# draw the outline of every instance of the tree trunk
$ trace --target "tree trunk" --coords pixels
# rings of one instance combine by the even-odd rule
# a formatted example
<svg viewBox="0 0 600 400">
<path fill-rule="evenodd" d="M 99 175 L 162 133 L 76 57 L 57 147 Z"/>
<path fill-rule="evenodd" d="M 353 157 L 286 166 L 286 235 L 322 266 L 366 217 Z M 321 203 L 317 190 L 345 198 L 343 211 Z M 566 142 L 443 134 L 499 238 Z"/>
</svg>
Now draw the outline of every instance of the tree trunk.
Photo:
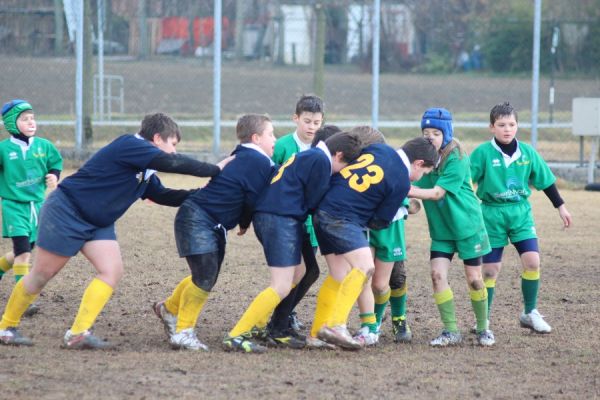
<svg viewBox="0 0 600 400">
<path fill-rule="evenodd" d="M 323 3 L 317 3 L 315 6 L 316 19 L 317 17 L 315 48 L 313 64 L 313 89 L 315 94 L 320 97 L 324 97 L 324 64 L 326 33 L 326 22 L 325 7 Z"/>
<path fill-rule="evenodd" d="M 244 20 L 246 12 L 246 5 L 244 0 L 236 0 L 236 10 L 235 33 L 235 56 L 237 61 L 241 61 L 244 56 L 243 51 L 244 53 Z"/>
<path fill-rule="evenodd" d="M 92 0 L 84 0 L 84 10 L 83 60 L 83 84 L 82 88 L 83 94 L 83 134 L 82 147 L 85 149 L 90 147 L 93 142 L 92 118 L 93 108 L 93 54 L 92 31 L 92 21 L 91 23 L 92 13 L 91 9 L 92 5 Z"/>
<path fill-rule="evenodd" d="M 54 55 L 59 56 L 63 55 L 64 29 L 64 13 L 62 0 L 54 0 L 54 19 L 55 23 L 54 46 Z"/>
</svg>

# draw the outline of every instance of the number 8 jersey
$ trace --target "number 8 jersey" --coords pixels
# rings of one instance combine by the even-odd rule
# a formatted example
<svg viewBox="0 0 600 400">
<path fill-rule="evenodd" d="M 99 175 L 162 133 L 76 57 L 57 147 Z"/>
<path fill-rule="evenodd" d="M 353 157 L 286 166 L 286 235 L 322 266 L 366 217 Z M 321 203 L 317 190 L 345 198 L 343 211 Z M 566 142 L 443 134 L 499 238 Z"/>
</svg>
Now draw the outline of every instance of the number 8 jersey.
<svg viewBox="0 0 600 400">
<path fill-rule="evenodd" d="M 409 171 L 399 154 L 390 146 L 383 144 L 374 144 L 365 148 L 358 158 L 332 177 L 329 190 L 325 195 L 318 208 L 336 218 L 352 222 L 364 227 L 368 226 L 371 219 L 389 225 L 406 197 L 410 188 Z"/>
</svg>

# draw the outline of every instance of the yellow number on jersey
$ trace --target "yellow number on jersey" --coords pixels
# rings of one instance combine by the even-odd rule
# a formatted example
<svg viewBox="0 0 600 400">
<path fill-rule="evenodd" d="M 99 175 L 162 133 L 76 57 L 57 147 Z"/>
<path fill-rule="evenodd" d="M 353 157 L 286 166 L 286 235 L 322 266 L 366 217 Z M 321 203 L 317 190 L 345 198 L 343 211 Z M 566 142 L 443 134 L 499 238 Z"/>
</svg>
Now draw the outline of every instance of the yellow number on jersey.
<svg viewBox="0 0 600 400">
<path fill-rule="evenodd" d="M 357 163 L 350 165 L 339 171 L 343 178 L 348 179 L 348 183 L 351 188 L 359 192 L 365 192 L 372 184 L 376 184 L 382 181 L 384 177 L 384 172 L 378 165 L 371 165 L 374 161 L 374 156 L 370 154 L 363 154 L 357 159 Z M 352 170 L 364 168 L 369 172 L 360 176 L 356 173 L 352 173 Z"/>
<path fill-rule="evenodd" d="M 283 164 L 281 166 L 278 171 L 278 172 L 272 179 L 270 183 L 271 184 L 273 184 L 279 180 L 282 176 L 286 167 L 293 163 L 295 159 L 295 154 L 294 154 Z"/>
</svg>

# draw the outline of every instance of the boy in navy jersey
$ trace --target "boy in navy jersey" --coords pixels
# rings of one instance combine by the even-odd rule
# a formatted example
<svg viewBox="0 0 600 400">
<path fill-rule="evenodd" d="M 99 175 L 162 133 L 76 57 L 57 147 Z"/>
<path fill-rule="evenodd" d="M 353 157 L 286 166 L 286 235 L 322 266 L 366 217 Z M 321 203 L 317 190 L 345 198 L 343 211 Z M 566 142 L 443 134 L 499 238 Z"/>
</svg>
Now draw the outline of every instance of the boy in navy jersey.
<svg viewBox="0 0 600 400">
<path fill-rule="evenodd" d="M 280 301 L 289 294 L 293 283 L 299 281 L 304 272 L 300 267 L 303 238 L 303 225 L 308 215 L 316 208 L 329 186 L 331 174 L 338 172 L 360 154 L 361 144 L 358 136 L 340 132 L 310 149 L 293 155 L 281 166 L 259 198 L 253 219 L 253 223 L 256 234 L 263 247 L 271 277 L 270 286 L 259 294 L 250 305 L 224 342 L 225 348 L 251 352 L 255 348 L 246 342 L 252 337 L 252 327 L 263 325 Z M 292 336 L 271 335 L 270 339 L 277 345 L 284 341 L 289 347 L 302 348 L 305 344 Z M 236 337 L 248 338 L 245 341 L 236 341 Z"/>
<path fill-rule="evenodd" d="M 384 144 L 372 144 L 364 149 L 359 157 L 332 178 L 330 188 L 321 202 L 314 216 L 317 235 L 322 253 L 325 257 L 329 268 L 329 274 L 319 292 L 313 325 L 313 332 L 317 331 L 318 338 L 332 344 L 349 349 L 359 349 L 363 344 L 351 337 L 345 325 L 350 311 L 362 290 L 365 283 L 374 271 L 374 262 L 365 233 L 366 229 L 381 229 L 387 227 L 395 216 L 410 188 L 410 180 L 416 178 L 432 168 L 437 157 L 435 150 L 432 146 L 424 146 L 423 150 L 411 155 L 408 159 L 408 165 L 399 152 Z"/>
<path fill-rule="evenodd" d="M 305 268 L 300 267 L 305 271 L 297 272 L 296 276 L 302 275 L 300 280 L 274 310 L 266 330 L 262 330 L 262 326 L 258 325 L 254 333 L 259 337 L 268 335 L 267 339 L 270 344 L 288 348 L 295 343 L 305 344 L 304 335 L 299 332 L 303 327 L 296 315 L 295 308 L 304 297 L 312 285 L 318 280 L 320 273 L 319 266 L 316 258 L 317 244 L 310 214 L 305 223 L 306 228 L 303 235 L 302 250 L 302 258 Z M 329 124 L 321 127 L 314 135 L 312 147 L 341 131 L 339 127 Z M 310 347 L 326 343 L 319 341 L 309 341 L 305 343 Z M 277 150 L 277 141 L 275 147 Z"/>
<path fill-rule="evenodd" d="M 48 198 L 41 210 L 37 245 L 38 249 L 32 271 L 15 285 L 0 324 L 0 343 L 15 345 L 32 345 L 31 339 L 21 336 L 17 329 L 23 313 L 39 294 L 49 280 L 61 270 L 70 258 L 80 252 L 92 263 L 98 275 L 85 290 L 77 316 L 72 326 L 64 336 L 63 347 L 70 349 L 109 348 L 109 343 L 91 334 L 90 329 L 123 275 L 123 264 L 114 224 L 137 199 L 146 198 L 163 205 L 179 206 L 191 191 L 164 188 L 154 172 L 161 171 L 204 177 L 217 175 L 229 159 L 224 160 L 217 165 L 200 162 L 176 153 L 175 148 L 181 137 L 178 125 L 168 116 L 158 113 L 144 117 L 138 134 L 121 136 L 100 150 L 74 174 L 66 178 Z"/>
<path fill-rule="evenodd" d="M 179 255 L 186 258 L 191 274 L 180 282 L 166 301 L 155 303 L 154 311 L 162 321 L 172 347 L 176 349 L 199 350 L 208 350 L 207 346 L 198 339 L 194 329 L 198 318 L 218 277 L 224 256 L 227 232 L 239 224 L 239 235 L 244 234 L 249 226 L 258 196 L 267 185 L 273 172 L 273 162 L 271 158 L 275 141 L 272 122 L 268 116 L 248 113 L 239 119 L 236 128 L 236 133 L 240 143 L 233 152 L 235 158 L 223 171 L 203 188 L 192 195 L 182 204 L 175 218 L 175 235 Z M 231 348 L 243 348 L 247 351 L 260 351 L 265 349 L 241 337 L 231 338 Z"/>
</svg>

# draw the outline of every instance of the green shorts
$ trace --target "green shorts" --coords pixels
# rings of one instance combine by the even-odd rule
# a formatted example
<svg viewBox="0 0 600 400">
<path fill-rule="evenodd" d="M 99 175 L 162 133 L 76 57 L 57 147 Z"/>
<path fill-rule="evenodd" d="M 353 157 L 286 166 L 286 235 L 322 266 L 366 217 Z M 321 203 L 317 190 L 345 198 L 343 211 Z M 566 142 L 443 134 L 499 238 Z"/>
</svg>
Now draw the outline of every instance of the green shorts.
<svg viewBox="0 0 600 400">
<path fill-rule="evenodd" d="M 31 243 L 37 241 L 39 212 L 43 203 L 39 202 L 28 203 L 11 201 L 12 200 L 2 199 L 2 221 L 3 237 L 7 238 L 19 236 L 29 237 Z"/>
<path fill-rule="evenodd" d="M 482 204 L 482 211 L 486 228 L 492 248 L 497 248 L 507 246 L 509 238 L 511 243 L 519 242 L 528 239 L 533 239 L 537 237 L 533 216 L 529 202 L 522 202 L 513 205 L 501 206 L 488 206 Z"/>
<path fill-rule="evenodd" d="M 380 260 L 386 262 L 404 261 L 406 258 L 406 250 L 404 226 L 404 219 L 400 219 L 392 222 L 388 228 L 380 230 L 371 230 L 369 233 L 369 246 L 375 249 L 375 257 Z"/>
<path fill-rule="evenodd" d="M 431 251 L 437 251 L 451 254 L 458 253 L 459 259 L 466 260 L 481 257 L 487 254 L 491 251 L 490 242 L 486 230 L 482 227 L 478 232 L 471 236 L 460 240 L 436 240 L 432 239 Z"/>
</svg>

